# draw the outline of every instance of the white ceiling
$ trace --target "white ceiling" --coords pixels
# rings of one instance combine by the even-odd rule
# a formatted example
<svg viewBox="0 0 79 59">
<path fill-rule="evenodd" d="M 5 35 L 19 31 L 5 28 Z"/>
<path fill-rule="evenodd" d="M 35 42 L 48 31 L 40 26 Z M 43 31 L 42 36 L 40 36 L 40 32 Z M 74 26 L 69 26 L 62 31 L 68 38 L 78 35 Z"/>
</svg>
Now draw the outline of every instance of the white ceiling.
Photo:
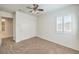
<svg viewBox="0 0 79 59">
<path fill-rule="evenodd" d="M 9 11 L 7 12 L 12 12 L 12 13 L 18 10 L 19 9 L 20 9 L 25 12 L 29 12 L 30 13 L 29 11 L 31 11 L 25 7 L 32 7 L 32 4 L 0 4 L 0 10 Z M 55 11 L 55 10 L 69 6 L 69 4 L 39 4 L 39 8 L 45 9 L 43 10 L 45 11 L 41 13 L 48 12 Z"/>
</svg>

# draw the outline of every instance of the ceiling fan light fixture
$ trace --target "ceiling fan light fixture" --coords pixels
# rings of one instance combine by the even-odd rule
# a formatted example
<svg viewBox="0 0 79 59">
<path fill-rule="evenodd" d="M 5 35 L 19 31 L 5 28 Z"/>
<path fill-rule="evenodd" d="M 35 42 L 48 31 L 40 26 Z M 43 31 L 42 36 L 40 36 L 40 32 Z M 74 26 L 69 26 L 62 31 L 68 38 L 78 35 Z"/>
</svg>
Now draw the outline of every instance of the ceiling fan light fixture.
<svg viewBox="0 0 79 59">
<path fill-rule="evenodd" d="M 39 13 L 38 12 L 37 9 L 35 12 L 33 9 L 32 13 L 35 14 Z"/>
<path fill-rule="evenodd" d="M 34 13 L 37 14 L 39 12 L 37 11 Z"/>
<path fill-rule="evenodd" d="M 34 9 L 33 11 L 32 9 L 32 13 L 35 13 Z"/>
</svg>

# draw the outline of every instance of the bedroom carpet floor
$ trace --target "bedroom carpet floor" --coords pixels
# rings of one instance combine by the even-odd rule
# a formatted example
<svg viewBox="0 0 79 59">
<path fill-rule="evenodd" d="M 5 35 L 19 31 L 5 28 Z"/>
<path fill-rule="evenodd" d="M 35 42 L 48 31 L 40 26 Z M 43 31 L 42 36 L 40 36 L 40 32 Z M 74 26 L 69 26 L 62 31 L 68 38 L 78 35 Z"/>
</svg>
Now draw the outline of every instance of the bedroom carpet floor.
<svg viewBox="0 0 79 59">
<path fill-rule="evenodd" d="M 38 37 L 32 37 L 34 38 L 27 39 L 17 43 L 15 43 L 15 41 L 11 38 L 2 39 L 2 46 L 0 48 L 0 54 L 78 54 L 79 52 L 79 51 L 74 50 L 70 48 L 62 46 L 58 44 L 45 40 Z"/>
</svg>

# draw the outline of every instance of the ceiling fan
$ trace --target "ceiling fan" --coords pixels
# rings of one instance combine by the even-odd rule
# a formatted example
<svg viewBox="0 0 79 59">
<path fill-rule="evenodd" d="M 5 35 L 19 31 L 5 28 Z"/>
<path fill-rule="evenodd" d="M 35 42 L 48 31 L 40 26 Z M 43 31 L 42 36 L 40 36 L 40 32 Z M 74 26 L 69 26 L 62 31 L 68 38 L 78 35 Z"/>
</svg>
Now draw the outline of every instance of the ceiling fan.
<svg viewBox="0 0 79 59">
<path fill-rule="evenodd" d="M 39 11 L 44 11 L 44 9 L 39 9 L 39 5 L 37 4 L 33 4 L 32 7 L 26 7 L 26 8 L 31 9 L 33 10 L 29 11 L 35 14 L 38 14 Z"/>
</svg>

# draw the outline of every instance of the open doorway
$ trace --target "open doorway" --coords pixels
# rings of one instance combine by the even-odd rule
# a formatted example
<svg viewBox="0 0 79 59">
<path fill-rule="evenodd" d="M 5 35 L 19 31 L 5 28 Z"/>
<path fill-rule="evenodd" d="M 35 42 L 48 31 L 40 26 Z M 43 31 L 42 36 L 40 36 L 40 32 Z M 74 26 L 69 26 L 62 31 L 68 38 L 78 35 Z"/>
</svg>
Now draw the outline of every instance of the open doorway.
<svg viewBox="0 0 79 59">
<path fill-rule="evenodd" d="M 13 18 L 5 17 L 1 17 L 1 27 L 0 25 L 1 29 L 0 28 L 2 37 L 3 38 L 13 37 Z"/>
<path fill-rule="evenodd" d="M 13 18 L 5 17 L 0 17 L 0 46 L 3 46 L 1 45 L 5 42 L 3 41 L 7 42 L 7 40 L 5 41 L 4 39 L 11 39 L 11 41 L 9 40 L 9 42 L 13 41 L 14 41 L 13 38 Z"/>
</svg>

